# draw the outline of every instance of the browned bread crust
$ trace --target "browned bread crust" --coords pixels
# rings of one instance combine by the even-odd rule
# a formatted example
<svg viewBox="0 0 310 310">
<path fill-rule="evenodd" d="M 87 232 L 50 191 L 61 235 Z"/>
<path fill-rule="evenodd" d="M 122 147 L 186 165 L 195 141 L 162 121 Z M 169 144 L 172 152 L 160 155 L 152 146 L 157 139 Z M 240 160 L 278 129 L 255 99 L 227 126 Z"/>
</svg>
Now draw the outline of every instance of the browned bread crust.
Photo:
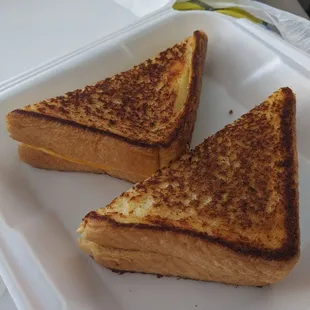
<svg viewBox="0 0 310 310">
<path fill-rule="evenodd" d="M 39 150 L 32 147 L 27 146 L 23 144 L 18 145 L 18 149 L 20 160 L 30 165 L 41 169 L 52 170 L 64 171 L 83 172 L 102 173 L 106 173 L 102 169 L 83 164 L 71 162 L 59 157 L 53 156 L 49 154 Z"/>
<path fill-rule="evenodd" d="M 63 171 L 70 172 L 86 172 L 100 174 L 105 174 L 131 182 L 134 182 L 144 177 L 144 175 L 139 175 L 136 173 L 129 173 L 126 171 L 121 171 L 117 169 L 114 170 L 110 169 L 106 169 L 104 170 L 98 167 L 95 167 L 91 165 L 74 162 L 69 161 L 49 154 L 39 150 L 32 147 L 27 146 L 21 143 L 18 148 L 20 160 L 34 167 L 42 169 L 51 170 Z"/>
<path fill-rule="evenodd" d="M 122 195 L 105 208 L 90 212 L 84 219 L 80 226 L 81 239 L 93 242 L 106 248 L 114 248 L 144 252 L 151 252 L 185 258 L 195 265 L 206 261 L 213 264 L 212 270 L 200 269 L 204 276 L 200 278 L 218 282 L 216 274 L 224 275 L 221 270 L 226 266 L 236 266 L 225 282 L 237 284 L 252 283 L 251 285 L 260 285 L 281 280 L 291 269 L 298 259 L 300 250 L 298 202 L 298 187 L 295 114 L 296 110 L 295 96 L 289 88 L 282 88 L 271 96 L 262 104 L 243 116 L 238 120 L 207 139 L 189 154 L 184 155 L 176 161 Z"/>
<path fill-rule="evenodd" d="M 205 250 L 207 246 L 203 245 L 202 251 L 198 251 L 199 244 L 195 244 L 195 240 L 182 240 L 185 247 L 182 251 L 175 251 L 172 255 L 159 252 L 120 249 L 113 247 L 104 247 L 83 238 L 79 239 L 79 247 L 86 253 L 94 258 L 96 262 L 107 268 L 114 270 L 145 273 L 168 276 L 173 276 L 197 280 L 219 282 L 229 284 L 255 286 L 262 286 L 277 282 L 285 277 L 294 265 L 297 259 L 286 261 L 267 261 L 258 257 L 252 257 L 242 256 L 236 252 L 235 253 L 215 244 L 209 244 L 207 253 Z M 157 240 L 152 237 L 152 241 L 160 243 L 162 239 Z M 127 238 L 129 243 L 133 239 Z M 171 239 L 175 242 L 178 240 Z M 189 251 L 192 251 L 189 256 Z"/>
<path fill-rule="evenodd" d="M 207 37 L 202 31 L 195 31 L 193 37 L 189 38 L 160 54 L 156 57 L 128 71 L 102 81 L 93 86 L 88 86 L 83 90 L 79 90 L 20 109 L 15 110 L 7 115 L 8 130 L 12 138 L 31 146 L 43 148 L 76 161 L 88 162 L 102 165 L 103 170 L 118 170 L 130 175 L 138 175 L 139 177 L 132 179 L 133 182 L 144 179 L 182 154 L 190 143 L 196 117 L 200 94 L 203 68 L 207 45 Z"/>
</svg>

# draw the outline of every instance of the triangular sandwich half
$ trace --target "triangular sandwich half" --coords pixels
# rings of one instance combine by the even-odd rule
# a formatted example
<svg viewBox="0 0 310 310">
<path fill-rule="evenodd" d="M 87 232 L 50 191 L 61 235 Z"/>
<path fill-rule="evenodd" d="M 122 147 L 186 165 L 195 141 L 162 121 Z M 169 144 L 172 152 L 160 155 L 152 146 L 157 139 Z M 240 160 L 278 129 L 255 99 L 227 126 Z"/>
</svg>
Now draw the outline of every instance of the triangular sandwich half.
<svg viewBox="0 0 310 310">
<path fill-rule="evenodd" d="M 295 113 L 296 106 L 294 93 L 288 88 L 282 88 L 269 97 L 266 101 L 207 139 L 192 151 L 137 185 L 114 200 L 106 207 L 90 212 L 83 220 L 78 230 L 81 235 L 79 241 L 80 247 L 99 263 L 111 269 L 175 276 L 207 281 L 215 281 L 240 285 L 260 286 L 279 281 L 286 276 L 298 260 L 300 250 L 299 237 L 298 188 Z"/>
<path fill-rule="evenodd" d="M 207 45 L 207 37 L 203 31 L 195 31 L 191 37 L 160 53 L 156 57 L 117 75 L 99 82 L 95 85 L 76 90 L 72 92 L 12 111 L 7 116 L 8 130 L 12 138 L 22 143 L 19 149 L 21 160 L 33 166 L 40 168 L 73 171 L 105 172 L 111 175 L 134 182 L 143 180 L 159 169 L 178 157 L 186 150 L 193 132 L 200 95 L 202 75 Z"/>
</svg>

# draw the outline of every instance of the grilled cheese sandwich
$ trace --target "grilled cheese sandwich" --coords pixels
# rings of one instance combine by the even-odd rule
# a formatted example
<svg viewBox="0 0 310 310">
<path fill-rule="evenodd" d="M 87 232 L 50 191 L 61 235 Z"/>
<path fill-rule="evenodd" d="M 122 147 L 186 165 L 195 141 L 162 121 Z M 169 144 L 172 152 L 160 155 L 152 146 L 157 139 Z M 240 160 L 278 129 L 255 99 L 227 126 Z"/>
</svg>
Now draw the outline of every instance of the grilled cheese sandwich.
<svg viewBox="0 0 310 310">
<path fill-rule="evenodd" d="M 287 275 L 297 262 L 300 251 L 298 196 L 298 160 L 296 146 L 296 107 L 295 96 L 290 88 L 281 88 L 260 105 L 256 107 L 236 121 L 208 138 L 191 152 L 158 171 L 152 176 L 116 198 L 107 206 L 88 213 L 82 221 L 78 229 L 80 248 L 105 267 L 125 271 L 149 273 L 242 285 L 260 286 L 280 281 Z"/>
<path fill-rule="evenodd" d="M 21 159 L 35 167 L 60 170 L 73 170 L 77 167 L 71 163 L 83 165 L 84 172 L 89 165 L 91 173 L 97 166 L 99 171 L 134 182 L 143 180 L 159 169 L 178 157 L 186 150 L 191 138 L 194 127 L 201 89 L 201 81 L 207 45 L 207 37 L 203 31 L 195 31 L 192 36 L 127 71 L 101 81 L 93 85 L 72 92 L 12 111 L 7 116 L 7 127 L 12 138 L 30 147 L 21 147 L 23 154 Z M 51 156 L 56 157 L 53 162 Z M 44 154 L 49 156 L 48 161 Z M 63 160 L 68 161 L 67 165 Z"/>
</svg>

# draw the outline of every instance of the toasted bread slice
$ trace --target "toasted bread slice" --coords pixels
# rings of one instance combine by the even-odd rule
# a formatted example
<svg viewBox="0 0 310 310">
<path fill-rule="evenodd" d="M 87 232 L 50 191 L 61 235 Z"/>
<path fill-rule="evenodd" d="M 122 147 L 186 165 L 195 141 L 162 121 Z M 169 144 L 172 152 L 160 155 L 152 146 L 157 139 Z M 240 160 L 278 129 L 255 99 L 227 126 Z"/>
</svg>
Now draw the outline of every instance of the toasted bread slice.
<svg viewBox="0 0 310 310">
<path fill-rule="evenodd" d="M 19 156 L 22 161 L 27 163 L 32 166 L 42 169 L 51 170 L 65 171 L 82 172 L 105 173 L 105 171 L 96 166 L 90 165 L 86 163 L 73 162 L 66 160 L 66 158 L 53 153 L 48 153 L 37 148 L 30 146 L 24 145 L 26 144 L 21 143 L 18 147 Z"/>
<path fill-rule="evenodd" d="M 122 178 L 130 175 L 132 183 L 144 179 L 160 168 L 165 166 L 172 160 L 178 157 L 186 150 L 191 138 L 194 127 L 200 94 L 203 69 L 207 45 L 207 36 L 201 31 L 195 31 L 192 36 L 130 70 L 99 82 L 93 86 L 87 86 L 82 90 L 78 90 L 13 111 L 7 115 L 8 130 L 12 138 L 34 148 L 47 153 L 56 155 L 74 163 L 91 163 L 102 170 L 112 175 Z M 40 167 L 40 162 L 34 165 Z"/>
<path fill-rule="evenodd" d="M 89 163 L 73 162 L 57 154 L 50 153 L 45 150 L 43 151 L 37 148 L 32 147 L 21 143 L 18 149 L 20 160 L 30 165 L 41 169 L 62 171 L 71 172 L 89 172 L 91 173 L 102 174 L 107 172 L 100 167 L 93 163 Z M 110 174 L 114 176 L 121 175 L 123 179 L 129 182 L 138 177 L 143 178 L 136 173 L 132 174 L 127 171 L 121 171 L 117 170 L 109 170 Z"/>
<path fill-rule="evenodd" d="M 284 278 L 298 260 L 300 248 L 299 243 L 298 187 L 295 114 L 296 106 L 294 93 L 288 88 L 282 88 L 276 92 L 263 103 L 207 139 L 190 153 L 184 155 L 179 159 L 115 199 L 108 206 L 89 213 L 83 220 L 79 228 L 81 247 L 93 256 L 95 260 L 112 269 L 158 273 L 210 281 L 218 281 L 241 285 L 264 285 L 276 282 Z M 150 267 L 149 258 L 156 265 L 157 254 L 187 261 L 190 267 L 181 269 L 156 266 Z M 129 252 L 128 258 L 125 262 L 121 256 L 112 258 L 110 248 L 126 251 L 139 251 L 142 258 L 136 262 L 136 252 Z M 94 247 L 101 246 L 97 252 Z"/>
<path fill-rule="evenodd" d="M 252 260 L 251 264 L 238 255 L 234 255 L 220 251 L 211 245 L 207 253 L 208 257 L 205 261 L 202 256 L 188 259 L 188 252 L 186 256 L 172 255 L 149 251 L 144 251 L 123 249 L 101 246 L 82 237 L 79 241 L 79 245 L 82 250 L 96 260 L 96 262 L 105 267 L 117 272 L 135 272 L 177 277 L 182 278 L 225 283 L 229 284 L 253 286 L 263 286 L 278 281 L 286 275 L 288 266 L 274 261 L 266 261 Z M 217 261 L 220 254 L 221 256 L 221 265 L 219 266 Z M 211 255 L 214 255 L 214 259 L 211 259 Z M 258 263 L 257 268 L 253 266 Z M 247 276 L 242 273 L 246 272 Z"/>
</svg>

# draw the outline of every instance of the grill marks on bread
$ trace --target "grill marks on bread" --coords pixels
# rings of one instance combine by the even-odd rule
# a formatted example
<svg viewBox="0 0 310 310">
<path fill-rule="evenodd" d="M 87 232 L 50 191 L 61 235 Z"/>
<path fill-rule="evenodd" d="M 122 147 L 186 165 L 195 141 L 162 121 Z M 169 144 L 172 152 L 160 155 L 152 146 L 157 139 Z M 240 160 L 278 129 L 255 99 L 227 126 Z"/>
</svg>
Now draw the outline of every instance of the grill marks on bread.
<svg viewBox="0 0 310 310">
<path fill-rule="evenodd" d="M 298 223 L 298 204 L 297 161 L 295 135 L 295 96 L 289 88 L 284 88 L 276 92 L 262 104 L 243 116 L 235 122 L 208 138 L 194 150 L 169 166 L 160 170 L 153 176 L 122 195 L 105 208 L 96 211 L 98 218 L 102 217 L 116 222 L 121 225 L 141 225 L 163 229 L 175 229 L 222 241 L 240 249 L 249 248 L 253 251 L 278 252 L 282 255 L 281 249 L 297 251 L 299 242 Z M 134 211 L 139 207 L 139 212 Z M 89 218 L 94 216 L 90 213 Z"/>
<path fill-rule="evenodd" d="M 107 131 L 135 140 L 142 139 L 147 142 L 160 142 L 169 137 L 174 129 L 178 115 L 174 110 L 174 106 L 179 90 L 180 82 L 186 74 L 191 60 L 187 58 L 192 56 L 192 44 L 195 37 L 191 37 L 162 52 L 158 56 L 117 75 L 99 82 L 93 86 L 86 86 L 83 90 L 79 89 L 51 99 L 26 107 L 24 110 L 38 112 L 44 115 L 56 117 L 75 122 L 79 124 Z"/>
</svg>

